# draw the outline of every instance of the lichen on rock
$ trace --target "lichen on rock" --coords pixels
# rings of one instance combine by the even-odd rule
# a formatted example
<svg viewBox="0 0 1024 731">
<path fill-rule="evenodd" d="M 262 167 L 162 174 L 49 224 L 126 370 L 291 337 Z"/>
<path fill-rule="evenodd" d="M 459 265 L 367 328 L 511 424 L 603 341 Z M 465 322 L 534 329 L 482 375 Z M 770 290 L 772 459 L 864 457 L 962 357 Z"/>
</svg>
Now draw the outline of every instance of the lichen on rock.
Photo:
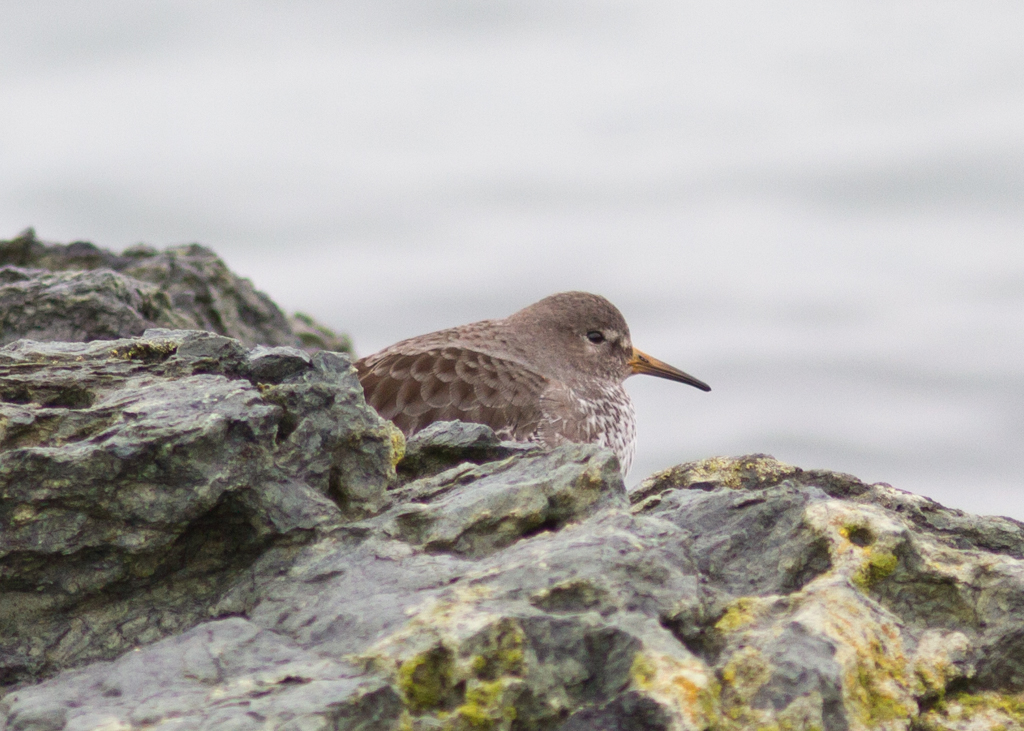
<svg viewBox="0 0 1024 731">
<path fill-rule="evenodd" d="M 377 509 L 394 478 L 391 427 L 365 405 L 355 376 L 342 356 L 318 353 L 270 388 L 287 389 L 292 398 L 284 405 L 246 378 L 251 364 L 238 342 L 204 332 L 152 330 L 141 338 L 80 344 L 21 341 L 0 349 L 0 569 L 0 681 L 16 682 L 90 659 L 103 658 L 185 628 L 204 616 L 226 582 L 273 545 L 301 541 L 340 522 L 344 510 L 362 515 Z"/>
<path fill-rule="evenodd" d="M 785 465 L 765 455 L 711 458 L 661 471 L 628 494 L 612 454 L 593 445 L 567 445 L 551 450 L 499 441 L 485 426 L 441 423 L 409 439 L 367 407 L 347 357 L 263 338 L 262 344 L 207 331 L 174 329 L 177 317 L 207 317 L 207 304 L 177 288 L 192 284 L 160 268 L 171 261 L 236 287 L 204 250 L 104 252 L 87 244 L 51 249 L 26 236 L 0 249 L 11 266 L 49 268 L 42 276 L 4 269 L 12 286 L 32 279 L 65 297 L 80 272 L 107 269 L 105 291 L 130 310 L 150 296 L 151 328 L 134 337 L 78 342 L 13 341 L 0 352 L 0 729 L 252 729 L 574 731 L 921 730 L 968 731 L 1024 729 L 1024 525 L 1010 519 L 973 516 L 884 484 L 868 485 L 849 475 Z M 159 291 L 120 281 L 126 271 L 158 283 Z M 249 337 L 272 321 L 255 318 Z"/>
</svg>

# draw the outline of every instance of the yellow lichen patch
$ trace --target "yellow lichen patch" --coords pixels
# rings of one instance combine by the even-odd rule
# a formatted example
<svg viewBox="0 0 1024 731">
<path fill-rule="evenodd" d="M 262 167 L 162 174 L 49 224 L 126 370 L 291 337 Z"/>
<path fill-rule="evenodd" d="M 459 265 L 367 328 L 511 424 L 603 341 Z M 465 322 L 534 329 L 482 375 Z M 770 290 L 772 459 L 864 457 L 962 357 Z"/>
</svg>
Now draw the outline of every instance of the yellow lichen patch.
<svg viewBox="0 0 1024 731">
<path fill-rule="evenodd" d="M 657 672 L 657 668 L 649 658 L 643 653 L 637 653 L 631 666 L 630 675 L 636 685 L 642 689 L 647 689 L 652 684 Z"/>
<path fill-rule="evenodd" d="M 726 727 L 739 728 L 758 728 L 771 721 L 768 710 L 754 709 L 751 704 L 757 691 L 769 681 L 771 676 L 771 666 L 769 661 L 757 648 L 747 645 L 731 655 L 719 674 L 721 681 L 721 709 Z"/>
<path fill-rule="evenodd" d="M 442 600 L 432 599 L 406 611 L 411 618 L 400 630 L 381 640 L 358 656 L 350 656 L 349 660 L 380 672 L 391 673 L 412 656 L 439 645 L 458 646 L 461 638 L 471 636 L 496 620 L 495 615 L 480 611 L 477 606 L 477 602 L 489 595 L 492 590 L 482 587 L 467 587 L 453 593 L 455 598 Z"/>
<path fill-rule="evenodd" d="M 724 613 L 714 626 L 715 630 L 723 634 L 735 631 L 750 625 L 768 613 L 775 601 L 775 597 L 771 596 L 763 597 L 751 596 L 738 598 L 728 604 Z"/>
<path fill-rule="evenodd" d="M 487 629 L 481 648 L 472 658 L 470 663 L 472 671 L 477 678 L 484 680 L 492 680 L 505 675 L 518 676 L 524 672 L 524 652 L 525 634 L 517 622 L 509 618 L 503 618 Z"/>
<path fill-rule="evenodd" d="M 913 716 L 918 709 L 910 690 L 913 681 L 908 675 L 906 661 L 901 652 L 892 652 L 900 644 L 898 640 L 890 645 L 876 638 L 855 646 L 856 658 L 845 674 L 844 688 L 848 706 L 867 729 L 902 728 L 905 721 Z"/>
<path fill-rule="evenodd" d="M 491 597 L 494 593 L 493 587 L 482 585 L 473 585 L 469 586 L 457 586 L 453 594 L 461 604 L 480 601 Z"/>
<path fill-rule="evenodd" d="M 15 525 L 27 522 L 33 519 L 36 515 L 36 511 L 35 507 L 27 503 L 21 503 L 15 507 L 10 516 L 10 520 L 13 525 Z"/>
<path fill-rule="evenodd" d="M 686 477 L 689 484 L 700 482 L 720 482 L 733 489 L 739 489 L 741 485 L 740 475 L 733 469 L 736 460 L 723 457 L 714 457 L 693 463 L 689 468 Z"/>
<path fill-rule="evenodd" d="M 386 421 L 385 424 L 389 431 L 391 447 L 391 459 L 392 467 L 395 467 L 404 458 L 406 451 L 406 441 L 403 432 L 399 429 L 390 421 Z"/>
<path fill-rule="evenodd" d="M 918 720 L 918 727 L 923 731 L 951 731 L 967 728 L 965 722 L 970 724 L 968 728 L 989 731 L 1021 731 L 1024 727 L 1024 694 L 1010 694 L 994 692 L 985 692 L 977 694 L 960 694 L 948 697 L 923 714 Z"/>
<path fill-rule="evenodd" d="M 154 340 L 152 341 L 137 341 L 129 345 L 116 347 L 109 351 L 110 357 L 125 360 L 157 361 L 164 360 L 177 351 L 178 343 L 171 341 L 164 341 Z"/>
<path fill-rule="evenodd" d="M 798 469 L 767 456 L 753 455 L 738 458 L 716 457 L 703 460 L 686 465 L 684 480 L 687 485 L 702 482 L 716 482 L 732 489 L 741 489 L 762 484 L 773 485 L 797 473 Z"/>
<path fill-rule="evenodd" d="M 718 722 L 718 705 L 719 687 L 705 665 L 695 658 L 684 660 L 658 652 L 644 651 L 635 655 L 630 671 L 632 683 L 635 688 L 650 696 L 685 721 L 688 727 L 707 728 Z"/>
<path fill-rule="evenodd" d="M 917 700 L 920 683 L 914 675 L 913 666 L 904 653 L 900 628 L 894 618 L 841 577 L 836 577 L 833 581 L 818 585 L 792 618 L 815 632 L 830 638 L 835 649 L 834 659 L 840 666 L 843 701 L 852 730 L 873 731 L 887 729 L 906 729 L 908 721 L 917 713 Z M 862 557 L 866 549 L 852 546 Z"/>
<path fill-rule="evenodd" d="M 851 578 L 852 583 L 863 591 L 868 591 L 876 584 L 886 578 L 894 572 L 898 565 L 898 558 L 892 553 L 883 549 L 875 549 L 870 551 L 863 562 L 853 574 Z"/>
<path fill-rule="evenodd" d="M 603 493 L 605 489 L 605 478 L 602 471 L 603 469 L 601 461 L 593 460 L 586 465 L 586 467 L 577 479 L 575 486 L 578 492 L 589 491 L 594 491 L 598 493 Z"/>
<path fill-rule="evenodd" d="M 913 710 L 901 701 L 898 693 L 894 693 L 888 687 L 887 678 L 866 666 L 859 666 L 853 675 L 851 685 L 851 693 L 859 702 L 859 714 L 866 727 L 873 729 L 882 728 L 882 724 L 890 721 L 905 720 L 911 717 Z"/>
<path fill-rule="evenodd" d="M 720 486 L 735 490 L 756 489 L 774 486 L 786 479 L 799 475 L 802 470 L 774 459 L 767 455 L 754 454 L 736 458 L 718 457 L 682 464 L 652 475 L 630 492 L 633 512 L 645 512 L 652 509 L 661 502 L 663 493 L 675 489 L 688 489 L 696 485 L 703 487 Z"/>
<path fill-rule="evenodd" d="M 451 651 L 440 645 L 405 661 L 398 667 L 397 682 L 407 705 L 413 712 L 434 711 L 452 705 L 455 686 L 454 669 L 454 661 Z"/>
<path fill-rule="evenodd" d="M 723 684 L 723 691 L 727 689 L 748 699 L 770 679 L 770 665 L 768 661 L 758 649 L 752 646 L 746 646 L 734 653 L 722 669 L 720 674 Z"/>
<path fill-rule="evenodd" d="M 838 531 L 841 536 L 853 543 L 860 546 L 867 546 L 874 542 L 875 538 L 874 534 L 868 525 L 861 523 L 843 524 Z"/>
<path fill-rule="evenodd" d="M 844 504 L 840 501 L 829 501 L 809 506 L 805 511 L 804 520 L 809 527 L 828 541 L 833 575 L 845 577 L 861 591 L 865 592 L 894 573 L 899 566 L 898 549 L 906 540 L 906 527 L 880 510 L 872 506 Z"/>
<path fill-rule="evenodd" d="M 595 585 L 591 580 L 583 578 L 573 578 L 534 592 L 528 600 L 535 606 L 547 609 L 577 611 L 598 606 L 606 597 L 608 593 L 604 588 Z"/>
<path fill-rule="evenodd" d="M 479 681 L 471 681 L 467 684 L 464 703 L 453 711 L 445 722 L 445 728 L 454 731 L 480 730 L 485 731 L 502 731 L 508 729 L 517 716 L 514 704 L 516 693 L 521 681 L 498 680 L 489 682 Z"/>
<path fill-rule="evenodd" d="M 924 631 L 918 642 L 913 659 L 913 669 L 915 681 L 914 694 L 941 703 L 945 696 L 945 690 L 949 682 L 963 675 L 963 671 L 953 661 L 953 657 L 966 657 L 971 641 L 961 632 L 936 629 Z"/>
<path fill-rule="evenodd" d="M 754 474 L 759 482 L 774 484 L 794 475 L 799 471 L 796 467 L 766 456 L 748 458 L 741 458 L 738 462 L 737 468 Z"/>
<path fill-rule="evenodd" d="M 378 643 L 365 654 L 351 659 L 377 671 L 391 674 L 402 695 L 414 729 L 422 722 L 433 728 L 466 731 L 473 729 L 506 731 L 515 717 L 514 703 L 518 696 L 526 670 L 525 634 L 516 619 L 496 616 L 479 610 L 475 604 L 492 593 L 490 588 L 478 586 L 453 591 L 449 600 L 427 602 L 417 608 L 402 629 Z"/>
</svg>

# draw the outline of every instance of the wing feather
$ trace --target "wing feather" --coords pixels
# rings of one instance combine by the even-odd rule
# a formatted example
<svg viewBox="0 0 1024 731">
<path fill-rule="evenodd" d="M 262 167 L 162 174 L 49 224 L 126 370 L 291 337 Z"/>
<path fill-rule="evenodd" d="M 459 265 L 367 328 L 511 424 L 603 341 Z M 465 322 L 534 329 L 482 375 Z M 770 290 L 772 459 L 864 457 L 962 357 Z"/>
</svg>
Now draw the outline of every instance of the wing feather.
<svg viewBox="0 0 1024 731">
<path fill-rule="evenodd" d="M 506 438 L 528 440 L 536 436 L 545 417 L 541 407 L 542 397 L 552 384 L 548 379 L 526 368 L 520 363 L 462 348 L 441 346 L 418 352 L 384 351 L 357 362 L 356 368 L 368 402 L 384 417 L 391 420 L 408 436 L 436 421 L 459 420 L 486 424 Z"/>
</svg>

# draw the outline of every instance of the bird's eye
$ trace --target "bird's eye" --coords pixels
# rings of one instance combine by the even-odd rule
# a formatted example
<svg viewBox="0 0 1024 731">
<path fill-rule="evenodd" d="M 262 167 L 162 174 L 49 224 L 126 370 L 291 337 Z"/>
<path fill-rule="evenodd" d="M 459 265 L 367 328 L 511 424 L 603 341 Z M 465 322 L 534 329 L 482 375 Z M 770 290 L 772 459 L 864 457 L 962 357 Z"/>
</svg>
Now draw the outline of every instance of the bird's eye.
<svg viewBox="0 0 1024 731">
<path fill-rule="evenodd" d="M 587 332 L 586 336 L 590 342 L 595 344 L 599 344 L 605 341 L 605 337 L 603 333 L 596 330 L 592 330 Z"/>
</svg>

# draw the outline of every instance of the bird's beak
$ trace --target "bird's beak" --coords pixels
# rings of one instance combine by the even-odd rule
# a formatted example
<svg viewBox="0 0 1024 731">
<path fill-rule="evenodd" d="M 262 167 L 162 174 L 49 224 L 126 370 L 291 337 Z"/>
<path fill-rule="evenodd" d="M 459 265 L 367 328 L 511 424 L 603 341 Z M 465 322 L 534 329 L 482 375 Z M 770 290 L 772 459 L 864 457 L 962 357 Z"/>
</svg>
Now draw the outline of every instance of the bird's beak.
<svg viewBox="0 0 1024 731">
<path fill-rule="evenodd" d="M 628 362 L 633 374 L 647 374 L 687 384 L 704 391 L 711 391 L 710 386 L 690 375 L 667 364 L 634 348 L 632 357 Z"/>
</svg>

